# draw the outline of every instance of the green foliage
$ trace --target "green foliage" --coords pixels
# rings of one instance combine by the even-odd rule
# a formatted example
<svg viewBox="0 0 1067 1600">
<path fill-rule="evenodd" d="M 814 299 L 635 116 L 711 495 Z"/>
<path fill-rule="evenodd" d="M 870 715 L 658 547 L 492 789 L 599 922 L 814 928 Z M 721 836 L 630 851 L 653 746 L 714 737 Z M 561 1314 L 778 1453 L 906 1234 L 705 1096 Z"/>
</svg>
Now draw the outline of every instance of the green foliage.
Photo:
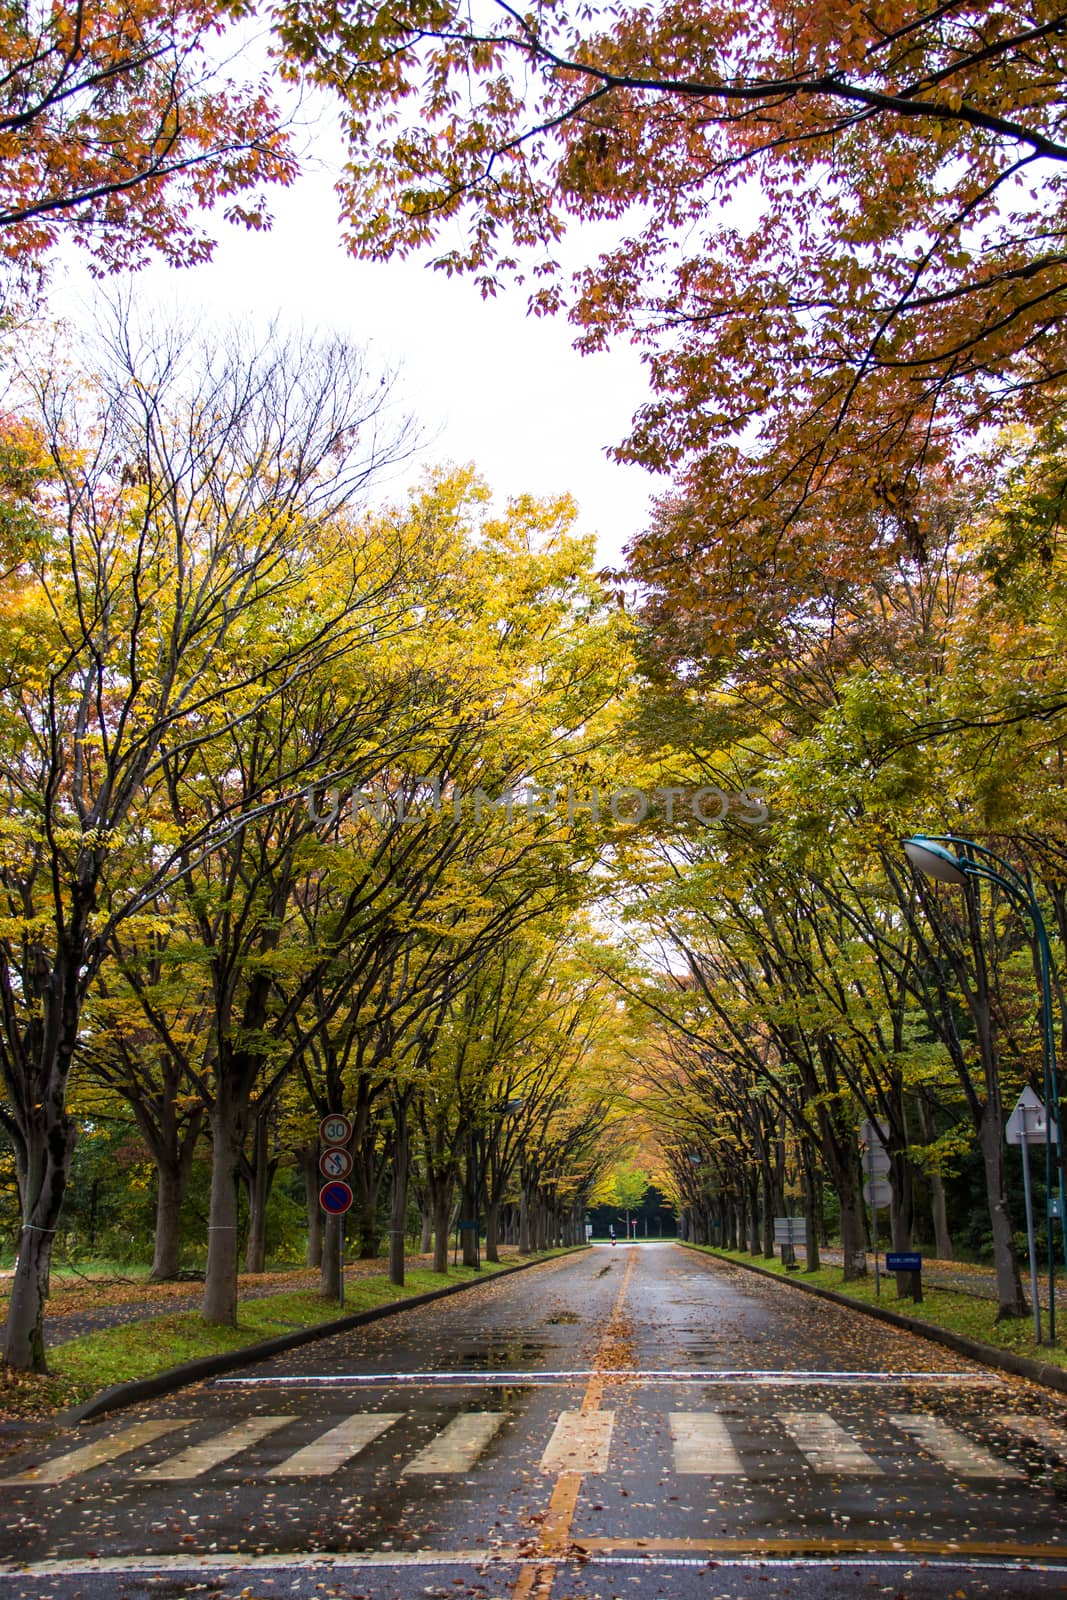
<svg viewBox="0 0 1067 1600">
<path fill-rule="evenodd" d="M 611 1175 L 611 1197 L 622 1210 L 634 1211 L 640 1208 L 650 1187 L 649 1178 L 636 1166 L 628 1161 L 616 1165 Z"/>
</svg>

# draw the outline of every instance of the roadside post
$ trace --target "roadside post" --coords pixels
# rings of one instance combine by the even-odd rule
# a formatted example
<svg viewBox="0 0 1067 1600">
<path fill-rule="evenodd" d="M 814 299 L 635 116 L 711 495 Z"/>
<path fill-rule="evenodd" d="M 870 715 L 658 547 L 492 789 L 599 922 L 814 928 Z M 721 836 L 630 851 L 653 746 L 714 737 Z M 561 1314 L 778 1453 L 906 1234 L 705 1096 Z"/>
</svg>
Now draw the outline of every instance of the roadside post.
<svg viewBox="0 0 1067 1600">
<path fill-rule="evenodd" d="M 892 1191 L 889 1181 L 890 1159 L 886 1143 L 888 1128 L 884 1123 L 866 1119 L 859 1127 L 859 1136 L 867 1178 L 863 1188 L 863 1198 L 870 1204 L 872 1212 L 872 1236 L 875 1272 L 876 1299 L 880 1297 L 878 1208 L 891 1203 Z"/>
<path fill-rule="evenodd" d="M 1005 1127 L 1006 1143 L 1021 1148 L 1030 1281 L 1036 1344 L 1041 1344 L 1041 1315 L 1029 1152 L 1030 1144 L 1058 1145 L 1058 1129 L 1054 1120 L 1047 1120 L 1045 1106 L 1033 1090 L 1025 1086 L 1016 1103 Z M 1049 1344 L 1053 1343 L 1055 1336 L 1054 1309 L 1054 1283 L 1050 1277 Z M 1051 1232 L 1051 1214 L 1048 1226 Z"/>
<path fill-rule="evenodd" d="M 788 1271 L 797 1267 L 795 1252 L 796 1245 L 804 1241 L 804 1218 L 790 1216 L 773 1218 L 774 1234 L 774 1245 L 781 1247 L 781 1261 Z"/>
<path fill-rule="evenodd" d="M 323 1147 L 319 1159 L 319 1171 L 327 1180 L 320 1189 L 319 1196 L 320 1207 L 329 1216 L 338 1218 L 338 1308 L 344 1308 L 344 1257 L 345 1215 L 352 1205 L 354 1197 L 352 1189 L 346 1180 L 352 1169 L 353 1159 L 347 1146 L 352 1134 L 352 1121 L 341 1113 L 332 1113 L 321 1120 L 318 1134 Z"/>
<path fill-rule="evenodd" d="M 909 1276 L 908 1291 L 913 1302 L 921 1302 L 923 1298 L 921 1279 L 922 1255 L 914 1252 L 886 1252 L 886 1268 L 888 1272 Z"/>
</svg>

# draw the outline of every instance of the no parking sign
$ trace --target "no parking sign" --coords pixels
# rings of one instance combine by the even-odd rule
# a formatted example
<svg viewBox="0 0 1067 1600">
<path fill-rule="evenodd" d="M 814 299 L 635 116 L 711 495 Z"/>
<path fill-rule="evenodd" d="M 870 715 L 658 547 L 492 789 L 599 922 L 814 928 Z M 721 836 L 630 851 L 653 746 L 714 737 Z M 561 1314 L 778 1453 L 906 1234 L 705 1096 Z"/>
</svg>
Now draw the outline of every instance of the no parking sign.
<svg viewBox="0 0 1067 1600">
<path fill-rule="evenodd" d="M 354 1197 L 351 1186 L 343 1180 L 335 1180 L 325 1183 L 320 1190 L 319 1199 L 321 1208 L 330 1215 L 343 1215 L 352 1206 Z"/>
</svg>

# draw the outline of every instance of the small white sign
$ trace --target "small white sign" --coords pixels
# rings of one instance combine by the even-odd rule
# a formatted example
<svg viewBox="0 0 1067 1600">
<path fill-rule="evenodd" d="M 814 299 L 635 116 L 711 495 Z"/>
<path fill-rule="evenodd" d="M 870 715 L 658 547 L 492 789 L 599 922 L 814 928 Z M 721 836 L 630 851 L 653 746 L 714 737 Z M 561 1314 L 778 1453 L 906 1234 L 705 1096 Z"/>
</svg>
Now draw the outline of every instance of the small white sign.
<svg viewBox="0 0 1067 1600">
<path fill-rule="evenodd" d="M 1006 1143 L 1013 1146 L 1044 1144 L 1046 1140 L 1046 1113 L 1044 1104 L 1031 1088 L 1026 1087 L 1020 1095 L 1006 1125 L 1005 1132 Z M 1051 1125 L 1051 1143 L 1058 1144 L 1058 1130 L 1054 1121 Z"/>
<path fill-rule="evenodd" d="M 796 1245 L 805 1243 L 805 1223 L 803 1217 L 774 1217 L 774 1245 Z"/>
<path fill-rule="evenodd" d="M 871 1205 L 875 1207 L 887 1206 L 891 1203 L 892 1195 L 891 1185 L 885 1177 L 875 1177 L 864 1184 L 863 1189 L 863 1198 Z"/>
<path fill-rule="evenodd" d="M 349 1118 L 343 1114 L 338 1113 L 326 1116 L 320 1123 L 319 1130 L 320 1140 L 327 1145 L 339 1145 L 346 1144 L 352 1135 L 352 1124 Z"/>
<path fill-rule="evenodd" d="M 858 1132 L 861 1148 L 861 1162 L 864 1174 L 869 1179 L 877 1179 L 886 1177 L 892 1167 L 886 1143 L 888 1136 L 888 1125 L 880 1121 L 866 1120 L 860 1124 Z"/>
</svg>

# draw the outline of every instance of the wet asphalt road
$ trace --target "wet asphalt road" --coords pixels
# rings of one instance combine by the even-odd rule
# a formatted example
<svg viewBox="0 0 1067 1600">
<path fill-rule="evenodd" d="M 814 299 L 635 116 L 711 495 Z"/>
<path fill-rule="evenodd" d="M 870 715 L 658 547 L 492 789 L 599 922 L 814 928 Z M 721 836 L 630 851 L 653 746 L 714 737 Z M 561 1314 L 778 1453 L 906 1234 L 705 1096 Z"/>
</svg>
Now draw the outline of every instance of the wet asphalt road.
<svg viewBox="0 0 1067 1600">
<path fill-rule="evenodd" d="M 0 1600 L 140 1600 L 147 1596 L 365 1596 L 385 1600 L 468 1594 L 524 1600 L 649 1600 L 661 1596 L 1023 1596 L 1067 1593 L 1067 1405 L 1047 1391 L 988 1372 L 923 1341 L 670 1244 L 596 1248 L 120 1413 L 25 1448 L 0 1463 Z"/>
</svg>

